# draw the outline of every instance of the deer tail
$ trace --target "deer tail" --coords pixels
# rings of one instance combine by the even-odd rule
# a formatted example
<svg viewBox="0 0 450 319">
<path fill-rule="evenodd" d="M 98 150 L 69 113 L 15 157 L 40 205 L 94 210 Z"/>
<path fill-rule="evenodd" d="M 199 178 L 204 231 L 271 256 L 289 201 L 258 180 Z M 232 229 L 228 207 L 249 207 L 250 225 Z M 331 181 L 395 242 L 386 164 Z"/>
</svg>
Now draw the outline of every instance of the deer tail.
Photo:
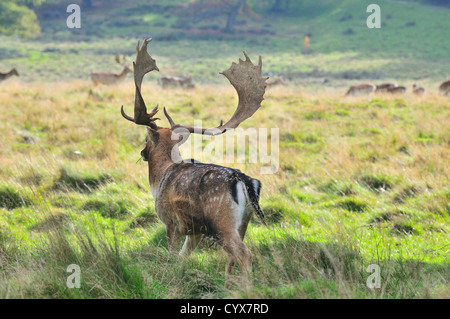
<svg viewBox="0 0 450 319">
<path fill-rule="evenodd" d="M 256 214 L 258 216 L 265 226 L 268 226 L 265 217 L 264 213 L 260 207 L 259 204 L 260 193 L 262 184 L 259 180 L 251 178 L 249 178 L 244 182 L 246 187 L 249 198 L 250 203 Z"/>
</svg>

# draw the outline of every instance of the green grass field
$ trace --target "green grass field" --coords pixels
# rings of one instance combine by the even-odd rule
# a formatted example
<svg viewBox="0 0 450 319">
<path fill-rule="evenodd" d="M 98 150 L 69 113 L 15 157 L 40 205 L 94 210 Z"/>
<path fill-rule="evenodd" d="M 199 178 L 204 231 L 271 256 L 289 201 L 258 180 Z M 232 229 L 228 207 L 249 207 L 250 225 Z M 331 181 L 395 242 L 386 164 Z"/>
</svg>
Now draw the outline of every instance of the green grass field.
<svg viewBox="0 0 450 319">
<path fill-rule="evenodd" d="M 438 94 L 437 87 L 450 71 L 449 50 L 449 10 L 380 0 L 386 26 L 370 32 L 365 26 L 365 6 L 349 1 L 324 1 L 307 16 L 299 14 L 288 17 L 256 17 L 237 27 L 247 31 L 269 29 L 274 33 L 260 36 L 218 35 L 216 39 L 195 32 L 202 24 L 183 31 L 169 27 L 178 21 L 144 10 L 126 15 L 139 5 L 118 1 L 103 13 L 88 16 L 80 34 L 68 30 L 55 19 L 44 22 L 42 37 L 32 40 L 0 36 L 0 68 L 18 67 L 21 76 L 0 84 L 0 297 L 4 298 L 450 298 L 450 165 L 450 99 Z M 270 224 L 267 228 L 254 217 L 244 241 L 253 253 L 252 287 L 239 286 L 239 277 L 230 289 L 224 288 L 226 253 L 210 240 L 204 240 L 190 257 L 184 260 L 168 252 L 164 227 L 158 220 L 147 178 L 147 163 L 138 161 L 147 130 L 132 125 L 120 116 L 121 104 L 131 112 L 135 86 L 130 78 L 118 87 L 93 87 L 87 78 L 90 71 L 121 71 L 114 63 L 114 54 L 126 52 L 132 62 L 136 41 L 149 34 L 155 39 L 148 47 L 162 72 L 149 75 L 143 83 L 143 94 L 148 106 L 158 103 L 169 108 L 173 117 L 187 123 L 200 118 L 207 127 L 231 116 L 237 101 L 236 93 L 219 73 L 247 51 L 252 59 L 263 56 L 263 71 L 286 76 L 289 85 L 268 89 L 261 109 L 241 126 L 244 128 L 280 128 L 279 170 L 273 175 L 260 175 L 260 164 L 230 164 L 263 182 L 260 204 Z M 409 87 L 415 81 L 429 89 L 424 97 L 376 95 L 369 97 L 343 98 L 347 86 L 355 82 L 394 80 Z M 194 90 L 164 90 L 155 84 L 158 75 L 191 73 L 198 84 Z M 66 284 L 70 264 L 81 266 L 81 289 L 69 289 Z M 367 286 L 368 266 L 375 264 L 381 268 L 381 288 L 371 289 Z M 311 55 L 300 55 L 302 39 L 306 33 L 311 32 Z M 351 14 L 352 19 L 340 22 L 341 17 Z M 354 35 L 341 35 L 351 27 Z M 331 79 L 326 85 L 319 84 L 323 78 Z M 413 27 L 404 26 L 409 21 L 417 22 Z M 159 125 L 169 126 L 164 118 Z"/>
<path fill-rule="evenodd" d="M 167 252 L 164 227 L 158 222 L 148 184 L 146 162 L 137 162 L 146 131 L 120 119 L 118 105 L 133 101 L 133 83 L 127 83 L 118 88 L 91 89 L 89 83 L 79 82 L 47 85 L 10 83 L 0 89 L 1 101 L 12 106 L 1 113 L 0 129 L 4 145 L 1 150 L 0 195 L 2 205 L 0 219 L 1 297 L 14 297 L 200 298 L 211 297 L 322 298 L 326 297 L 387 298 L 448 297 L 449 208 L 449 100 L 441 96 L 393 98 L 389 96 L 343 100 L 339 90 L 326 94 L 299 94 L 294 87 L 276 88 L 268 92 L 262 108 L 244 127 L 280 127 L 280 170 L 274 175 L 260 175 L 257 164 L 232 165 L 263 181 L 261 204 L 270 222 L 269 229 L 253 220 L 245 241 L 254 254 L 253 289 L 246 291 L 237 286 L 230 290 L 223 289 L 225 253 L 206 240 L 188 260 L 180 260 Z M 218 113 L 224 117 L 230 113 L 236 99 L 231 88 L 219 86 L 200 88 L 191 91 L 164 91 L 147 83 L 143 92 L 148 100 L 163 101 L 177 118 L 203 118 L 211 126 Z M 82 289 L 67 289 L 65 268 L 74 262 L 82 268 Z M 365 284 L 369 274 L 365 271 L 370 264 L 379 264 L 382 272 L 382 289 L 369 290 Z"/>
</svg>

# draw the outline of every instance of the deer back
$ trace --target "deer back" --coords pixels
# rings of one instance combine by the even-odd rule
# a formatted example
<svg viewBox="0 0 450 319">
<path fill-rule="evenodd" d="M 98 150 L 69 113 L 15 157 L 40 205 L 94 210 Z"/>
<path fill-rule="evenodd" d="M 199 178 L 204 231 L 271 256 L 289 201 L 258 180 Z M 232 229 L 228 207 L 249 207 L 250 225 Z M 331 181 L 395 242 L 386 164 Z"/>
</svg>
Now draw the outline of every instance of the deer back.
<svg viewBox="0 0 450 319">
<path fill-rule="evenodd" d="M 218 165 L 195 162 L 173 164 L 166 172 L 158 187 L 157 195 L 155 199 L 155 206 L 158 216 L 164 224 L 177 224 L 181 233 L 185 234 L 202 233 L 213 236 L 224 231 L 232 231 L 238 228 L 246 216 L 247 206 L 252 207 L 260 218 L 264 220 L 264 216 L 258 205 L 261 183 L 235 169 L 224 167 Z"/>
</svg>

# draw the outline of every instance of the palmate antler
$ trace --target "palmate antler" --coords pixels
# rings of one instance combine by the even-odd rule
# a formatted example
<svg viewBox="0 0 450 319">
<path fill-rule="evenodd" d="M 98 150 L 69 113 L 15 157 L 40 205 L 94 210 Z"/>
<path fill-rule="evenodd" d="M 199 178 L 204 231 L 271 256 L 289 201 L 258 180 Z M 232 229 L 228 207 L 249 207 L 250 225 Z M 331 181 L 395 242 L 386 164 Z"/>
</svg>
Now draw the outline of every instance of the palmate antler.
<svg viewBox="0 0 450 319">
<path fill-rule="evenodd" d="M 261 77 L 262 65 L 262 60 L 260 55 L 258 66 L 253 64 L 244 50 L 245 61 L 240 59 L 238 64 L 233 62 L 230 68 L 220 73 L 226 77 L 237 91 L 239 100 L 237 108 L 230 120 L 224 124 L 222 120 L 218 127 L 206 129 L 202 129 L 176 124 L 170 116 L 164 107 L 164 113 L 170 124 L 172 130 L 183 129 L 191 133 L 207 135 L 217 135 L 225 133 L 227 130 L 236 128 L 244 121 L 253 115 L 259 108 L 264 98 L 267 78 Z"/>
<path fill-rule="evenodd" d="M 154 121 L 159 120 L 159 118 L 152 118 L 158 111 L 158 105 L 149 113 L 147 113 L 147 109 L 141 94 L 141 89 L 142 81 L 145 75 L 146 74 L 154 70 L 160 71 L 156 65 L 156 61 L 147 53 L 147 45 L 153 39 L 145 39 L 141 48 L 139 48 L 140 42 L 137 43 L 136 50 L 136 60 L 133 64 L 134 74 L 134 79 L 136 90 L 135 97 L 134 118 L 132 118 L 124 112 L 123 105 L 121 108 L 121 113 L 124 118 L 137 124 L 148 126 L 154 129 L 158 128 Z"/>
<path fill-rule="evenodd" d="M 164 107 L 164 113 L 174 131 L 181 129 L 190 133 L 194 133 L 208 135 L 217 135 L 225 133 L 227 130 L 237 128 L 244 121 L 250 117 L 259 109 L 264 98 L 267 78 L 261 77 L 262 65 L 262 60 L 260 56 L 258 65 L 253 64 L 244 50 L 245 62 L 240 58 L 238 64 L 233 62 L 230 68 L 220 73 L 226 77 L 237 91 L 239 100 L 237 108 L 229 121 L 224 124 L 222 120 L 218 127 L 206 129 L 201 129 L 183 125 L 176 124 L 170 116 Z M 137 55 L 136 60 L 133 64 L 134 68 L 134 78 L 136 89 L 135 99 L 134 118 L 132 118 L 125 113 L 122 105 L 121 112 L 123 117 L 136 124 L 148 126 L 153 129 L 158 129 L 158 126 L 153 122 L 160 119 L 152 117 L 158 112 L 158 104 L 149 114 L 141 94 L 141 86 L 143 78 L 146 74 L 154 70 L 158 70 L 155 60 L 151 58 L 147 51 L 147 45 L 152 39 L 146 39 L 141 48 L 139 48 L 139 41 L 136 48 Z"/>
</svg>

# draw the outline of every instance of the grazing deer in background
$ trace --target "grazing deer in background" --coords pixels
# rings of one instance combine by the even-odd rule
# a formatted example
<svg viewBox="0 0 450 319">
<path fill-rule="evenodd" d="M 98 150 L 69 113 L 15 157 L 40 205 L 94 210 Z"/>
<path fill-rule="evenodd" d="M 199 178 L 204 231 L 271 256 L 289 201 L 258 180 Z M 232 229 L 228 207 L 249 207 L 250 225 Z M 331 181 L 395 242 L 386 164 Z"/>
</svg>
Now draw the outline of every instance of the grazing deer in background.
<svg viewBox="0 0 450 319">
<path fill-rule="evenodd" d="M 413 85 L 413 88 L 412 93 L 416 95 L 420 96 L 424 94 L 425 94 L 426 91 L 425 88 L 422 87 L 418 87 L 415 82 Z"/>
<path fill-rule="evenodd" d="M 226 273 L 228 279 L 236 261 L 244 274 L 251 270 L 251 254 L 243 241 L 249 221 L 254 212 L 265 223 L 265 217 L 258 203 L 261 189 L 261 182 L 244 174 L 236 169 L 210 164 L 205 164 L 193 161 L 182 162 L 178 147 L 192 133 L 208 135 L 218 135 L 236 127 L 256 112 L 261 105 L 265 91 L 265 78 L 261 77 L 262 61 L 260 56 L 259 64 L 255 66 L 244 51 L 245 61 L 239 60 L 239 64 L 233 63 L 230 68 L 220 73 L 227 78 L 238 93 L 239 99 L 237 109 L 228 122 L 211 129 L 200 129 L 175 123 L 164 107 L 164 113 L 170 124 L 170 128 L 160 127 L 154 123 L 158 118 L 154 117 L 158 110 L 158 105 L 149 114 L 141 93 L 141 86 L 144 75 L 154 70 L 159 70 L 154 59 L 147 53 L 148 38 L 139 49 L 139 41 L 136 48 L 137 54 L 134 66 L 135 96 L 134 117 L 127 116 L 122 105 L 121 112 L 124 118 L 137 124 L 148 127 L 146 146 L 141 152 L 142 159 L 148 162 L 150 188 L 155 199 L 155 209 L 159 218 L 165 226 L 169 251 L 175 251 L 179 237 L 186 236 L 180 255 L 187 256 L 198 244 L 204 235 L 214 237 L 228 254 Z"/>
<path fill-rule="evenodd" d="M 0 71 L 0 82 L 5 80 L 15 75 L 15 76 L 19 76 L 19 74 L 16 68 L 11 69 L 9 72 L 5 73 L 1 73 Z"/>
<path fill-rule="evenodd" d="M 113 73 L 91 73 L 90 76 L 95 87 L 98 84 L 110 85 L 119 84 L 124 81 L 128 74 L 132 72 L 132 71 L 129 67 L 125 65 L 126 57 L 124 54 L 121 62 L 120 57 L 121 56 L 117 55 L 115 57 L 115 61 L 120 65 L 124 67 L 123 71 L 119 74 Z"/>
<path fill-rule="evenodd" d="M 173 87 L 189 88 L 190 89 L 195 87 L 195 85 L 192 81 L 192 77 L 190 76 L 184 77 L 166 76 L 168 77 L 161 77 L 157 79 L 158 84 L 162 86 L 162 88 Z"/>
<path fill-rule="evenodd" d="M 388 88 L 387 91 L 388 93 L 397 95 L 400 94 L 405 94 L 407 89 L 406 87 L 402 86 L 396 86 L 398 87 Z"/>
<path fill-rule="evenodd" d="M 398 87 L 399 86 L 395 83 L 381 83 L 383 84 L 376 85 L 376 89 L 375 92 L 378 93 L 384 93 L 388 92 L 388 89 L 390 89 Z"/>
<path fill-rule="evenodd" d="M 280 75 L 279 77 L 278 77 L 272 81 L 268 82 L 267 80 L 266 83 L 267 88 L 269 88 L 277 85 L 281 85 L 286 86 L 286 84 L 284 80 Z"/>
<path fill-rule="evenodd" d="M 345 95 L 347 96 L 351 95 L 368 94 L 366 95 L 370 94 L 376 90 L 376 86 L 375 85 L 366 83 L 367 84 L 362 84 L 351 86 Z"/>
<path fill-rule="evenodd" d="M 441 85 L 439 87 L 439 91 L 443 93 L 444 95 L 448 95 L 450 88 L 450 80 L 448 80 L 441 83 Z"/>
</svg>

